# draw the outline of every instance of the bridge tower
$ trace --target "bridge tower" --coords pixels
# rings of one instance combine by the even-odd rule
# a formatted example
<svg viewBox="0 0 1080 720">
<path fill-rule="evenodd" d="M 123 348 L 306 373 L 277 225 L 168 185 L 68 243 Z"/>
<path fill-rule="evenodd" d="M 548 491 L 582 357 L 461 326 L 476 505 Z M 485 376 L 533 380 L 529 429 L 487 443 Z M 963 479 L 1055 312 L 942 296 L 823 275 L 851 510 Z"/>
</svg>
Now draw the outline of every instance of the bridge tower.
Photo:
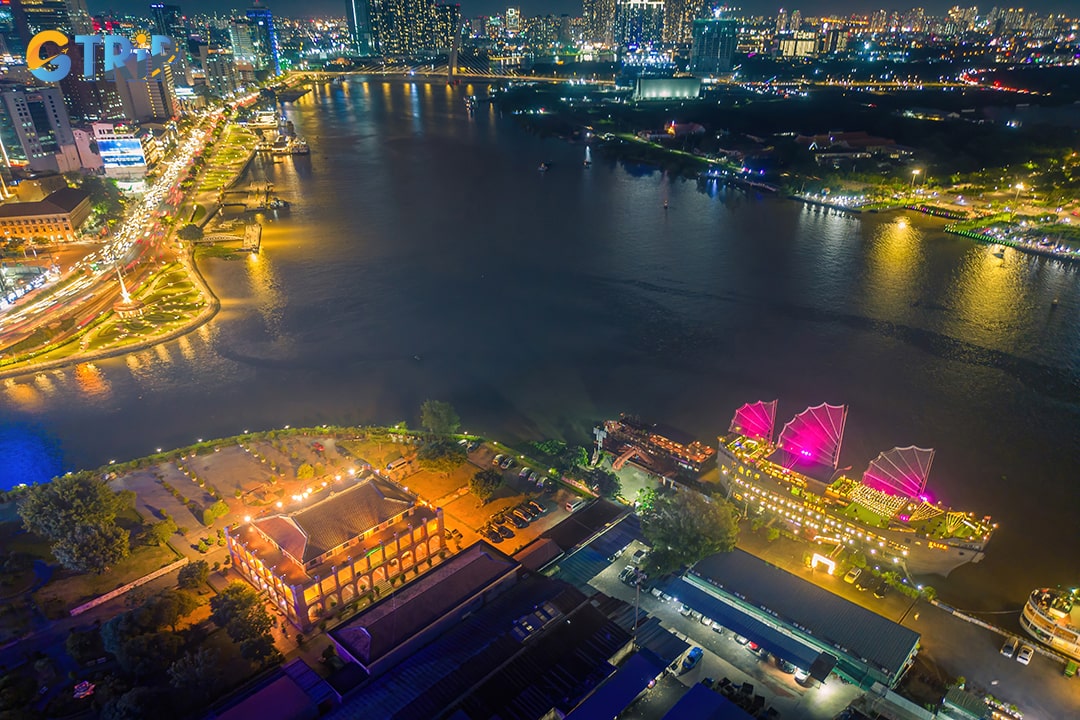
<svg viewBox="0 0 1080 720">
<path fill-rule="evenodd" d="M 458 56 L 458 51 L 461 32 L 459 27 L 453 37 L 448 59 L 448 66 L 447 85 L 454 85 Z"/>
</svg>

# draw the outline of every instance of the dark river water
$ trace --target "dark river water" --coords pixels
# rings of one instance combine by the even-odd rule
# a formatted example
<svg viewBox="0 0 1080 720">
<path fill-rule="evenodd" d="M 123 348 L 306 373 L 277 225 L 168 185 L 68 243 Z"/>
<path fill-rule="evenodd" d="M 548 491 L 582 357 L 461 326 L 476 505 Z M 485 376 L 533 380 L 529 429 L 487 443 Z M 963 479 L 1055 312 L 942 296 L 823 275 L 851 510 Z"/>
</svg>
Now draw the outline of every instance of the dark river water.
<svg viewBox="0 0 1080 720">
<path fill-rule="evenodd" d="M 861 470 L 881 449 L 913 444 L 938 450 L 928 490 L 955 507 L 1000 521 L 986 560 L 933 583 L 964 608 L 1018 602 L 1032 586 L 1080 581 L 1080 279 L 1076 268 L 1007 251 L 1003 261 L 990 248 L 942 233 L 940 221 L 895 214 L 846 217 L 781 199 L 676 179 L 651 169 L 599 158 L 586 170 L 581 146 L 531 136 L 484 104 L 470 118 L 462 98 L 473 88 L 358 81 L 320 88 L 288 107 L 288 115 L 313 146 L 310 158 L 256 159 L 248 179 L 272 181 L 293 210 L 266 223 L 261 256 L 247 260 L 207 260 L 201 265 L 224 306 L 216 320 L 181 340 L 120 359 L 0 383 L 0 487 L 249 429 L 329 423 L 414 422 L 426 397 L 451 401 L 469 430 L 507 439 L 561 436 L 585 442 L 594 423 L 627 410 L 710 439 L 724 431 L 737 404 L 779 397 L 778 423 L 820 401 L 851 405 L 840 465 Z"/>
</svg>

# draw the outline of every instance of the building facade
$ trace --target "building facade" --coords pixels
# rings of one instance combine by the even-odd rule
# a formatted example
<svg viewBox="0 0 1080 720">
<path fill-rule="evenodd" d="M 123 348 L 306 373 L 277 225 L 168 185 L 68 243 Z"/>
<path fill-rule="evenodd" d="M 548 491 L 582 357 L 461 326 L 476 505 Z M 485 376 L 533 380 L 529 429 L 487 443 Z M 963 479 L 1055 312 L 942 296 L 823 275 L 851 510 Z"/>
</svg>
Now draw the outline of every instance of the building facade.
<svg viewBox="0 0 1080 720">
<path fill-rule="evenodd" d="M 6 238 L 21 238 L 27 240 L 42 237 L 51 242 L 73 241 L 77 239 L 78 230 L 90 215 L 91 208 L 89 195 L 82 190 L 66 187 L 50 194 L 43 200 L 32 202 L 17 202 L 0 205 L 0 233 Z"/>
<path fill-rule="evenodd" d="M 234 566 L 258 589 L 265 592 L 296 626 L 306 630 L 333 607 L 348 603 L 426 561 L 436 564 L 445 548 L 442 509 L 430 507 L 396 484 L 370 473 L 348 488 L 337 493 L 332 485 L 325 496 L 296 511 L 255 519 L 227 532 L 227 543 Z"/>
<path fill-rule="evenodd" d="M 614 39 L 617 44 L 623 47 L 638 47 L 660 43 L 663 37 L 664 5 L 663 0 L 617 0 L 616 5 Z"/>
<path fill-rule="evenodd" d="M 346 15 L 352 43 L 352 49 L 354 53 L 362 57 L 377 55 L 377 45 L 372 24 L 372 0 L 346 0 Z"/>
<path fill-rule="evenodd" d="M 254 66 L 257 71 L 267 70 L 278 76 L 281 72 L 280 56 L 278 38 L 271 11 L 267 8 L 259 6 L 251 8 L 246 11 L 246 16 L 251 28 L 251 35 L 254 52 Z"/>
<path fill-rule="evenodd" d="M 733 65 L 733 60 L 737 43 L 737 25 L 735 19 L 721 18 L 695 20 L 693 24 L 693 39 L 690 69 L 695 75 L 710 76 L 731 71 Z"/>
<path fill-rule="evenodd" d="M 35 172 L 62 172 L 77 171 L 80 167 L 69 115 L 61 91 L 56 88 L 7 89 L 0 94 L 0 153 L 7 168 L 22 167 Z"/>
</svg>

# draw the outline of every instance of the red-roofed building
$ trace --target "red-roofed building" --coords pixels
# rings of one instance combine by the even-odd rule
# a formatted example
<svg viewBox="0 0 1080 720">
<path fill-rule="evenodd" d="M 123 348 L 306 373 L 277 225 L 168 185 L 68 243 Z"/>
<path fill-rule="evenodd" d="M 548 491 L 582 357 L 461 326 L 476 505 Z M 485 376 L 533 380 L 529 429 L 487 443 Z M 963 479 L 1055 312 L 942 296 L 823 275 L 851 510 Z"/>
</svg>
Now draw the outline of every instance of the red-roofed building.
<svg viewBox="0 0 1080 720">
<path fill-rule="evenodd" d="M 227 542 L 234 567 L 275 602 L 300 629 L 307 629 L 332 607 L 348 603 L 424 561 L 439 562 L 439 552 L 444 549 L 443 510 L 430 507 L 402 487 L 370 473 L 342 491 L 333 486 L 296 511 L 259 518 L 227 531 Z"/>
</svg>

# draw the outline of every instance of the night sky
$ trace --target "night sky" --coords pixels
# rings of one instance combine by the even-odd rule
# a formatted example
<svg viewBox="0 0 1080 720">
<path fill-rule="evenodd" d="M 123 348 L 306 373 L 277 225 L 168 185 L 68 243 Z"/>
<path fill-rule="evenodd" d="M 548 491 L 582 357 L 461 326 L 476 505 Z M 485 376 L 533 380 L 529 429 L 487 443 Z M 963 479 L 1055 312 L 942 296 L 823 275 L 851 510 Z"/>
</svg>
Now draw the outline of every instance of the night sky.
<svg viewBox="0 0 1080 720">
<path fill-rule="evenodd" d="M 736 4 L 746 13 L 775 15 L 779 8 L 798 9 L 805 15 L 837 12 L 842 13 L 868 13 L 880 8 L 900 10 L 918 6 L 924 7 L 930 13 L 941 13 L 950 6 L 957 4 L 970 6 L 973 0 L 934 2 L 883 0 L 879 2 L 867 2 L 863 0 L 795 0 L 788 5 L 772 0 L 747 0 Z M 580 14 L 582 5 L 579 0 L 464 0 L 460 2 L 464 17 L 470 17 L 500 12 L 509 6 L 519 7 L 526 16 L 546 14 Z M 319 15 L 344 15 L 345 0 L 270 0 L 266 3 L 275 13 L 297 17 Z M 111 9 L 120 12 L 147 14 L 150 0 L 89 0 L 90 10 L 95 13 Z M 171 0 L 180 5 L 184 13 L 248 7 L 249 3 L 232 0 Z M 1046 0 L 1042 2 L 1020 4 L 1025 8 L 1042 12 L 1076 12 L 1076 5 L 1070 0 Z M 985 2 L 978 5 L 986 13 L 997 3 Z M 1000 5 L 1007 8 L 1011 4 L 1001 0 Z"/>
</svg>

